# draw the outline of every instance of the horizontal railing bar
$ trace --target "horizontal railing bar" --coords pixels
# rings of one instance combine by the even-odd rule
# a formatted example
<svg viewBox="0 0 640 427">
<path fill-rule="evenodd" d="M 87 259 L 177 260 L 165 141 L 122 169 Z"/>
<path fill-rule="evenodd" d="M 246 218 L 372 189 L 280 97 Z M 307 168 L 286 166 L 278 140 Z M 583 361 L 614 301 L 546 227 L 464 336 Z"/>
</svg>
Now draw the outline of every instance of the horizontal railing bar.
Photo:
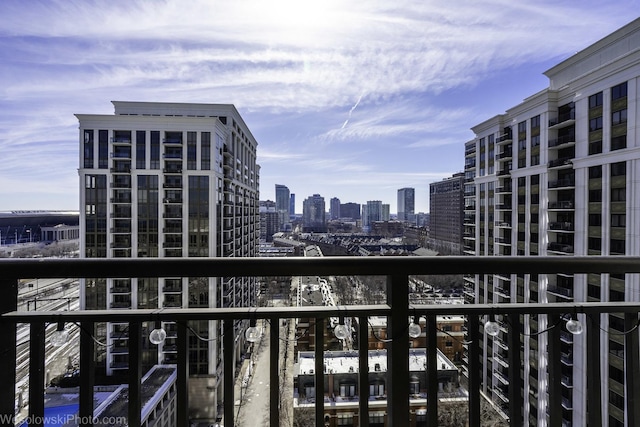
<svg viewBox="0 0 640 427">
<path fill-rule="evenodd" d="M 247 319 L 251 317 L 262 319 L 276 319 L 304 317 L 369 316 L 393 316 L 392 307 L 384 305 L 316 306 L 303 308 L 295 307 L 216 308 L 186 308 L 106 310 L 52 311 L 15 311 L 4 314 L 2 318 L 19 323 L 28 323 L 36 321 L 54 322 L 61 321 L 70 322 L 93 321 L 124 322 L 140 320 L 178 321 L 201 320 Z M 584 313 L 589 314 L 612 313 L 629 313 L 640 312 L 640 302 L 586 302 L 582 303 L 530 303 L 478 304 L 456 304 L 410 305 L 409 314 L 432 315 L 475 315 L 498 314 L 563 314 Z"/>
<path fill-rule="evenodd" d="M 324 275 L 387 275 L 399 271 L 407 275 L 488 274 L 505 273 L 509 274 L 528 273 L 565 273 L 569 274 L 588 273 L 640 273 L 640 257 L 612 256 L 533 257 L 505 256 L 497 257 L 491 256 L 396 257 L 330 257 L 308 258 L 214 258 L 192 259 L 36 259 L 0 259 L 0 274 L 6 278 L 63 278 L 154 277 L 208 276 L 213 277 L 231 276 L 238 277 L 247 276 L 249 271 L 251 276 L 285 276 Z"/>
</svg>

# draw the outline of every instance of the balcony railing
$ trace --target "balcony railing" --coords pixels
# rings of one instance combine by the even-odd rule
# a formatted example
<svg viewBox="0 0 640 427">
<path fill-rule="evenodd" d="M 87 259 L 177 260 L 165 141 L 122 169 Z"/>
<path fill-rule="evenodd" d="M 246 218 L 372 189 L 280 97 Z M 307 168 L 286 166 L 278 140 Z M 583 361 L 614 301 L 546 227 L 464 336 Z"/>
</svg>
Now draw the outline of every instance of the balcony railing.
<svg viewBox="0 0 640 427">
<path fill-rule="evenodd" d="M 176 322 L 176 355 L 171 361 L 177 364 L 176 394 L 177 426 L 188 426 L 188 321 L 222 320 L 224 330 L 233 330 L 236 321 L 243 319 L 267 319 L 273 324 L 281 324 L 282 320 L 301 317 L 315 319 L 315 390 L 324 390 L 324 332 L 326 319 L 339 316 L 358 318 L 359 336 L 368 336 L 368 317 L 385 315 L 388 319 L 388 336 L 394 340 L 388 345 L 387 426 L 410 426 L 410 380 L 408 358 L 411 349 L 406 323 L 411 316 L 426 316 L 427 425 L 436 427 L 438 414 L 437 330 L 436 316 L 464 315 L 468 319 L 467 352 L 469 380 L 469 426 L 480 426 L 480 335 L 482 319 L 488 315 L 500 315 L 503 321 L 500 334 L 495 340 L 502 349 L 521 348 L 521 315 L 548 315 L 550 324 L 558 323 L 560 316 L 580 314 L 586 334 L 585 368 L 587 372 L 586 404 L 590 409 L 586 416 L 590 425 L 601 425 L 602 413 L 601 379 L 608 374 L 600 370 L 601 313 L 623 313 L 628 331 L 638 320 L 640 302 L 412 305 L 409 300 L 409 275 L 591 273 L 623 274 L 640 272 L 640 257 L 488 257 L 341 257 L 270 259 L 252 258 L 180 259 L 18 259 L 0 260 L 0 283 L 4 296 L 0 302 L 1 322 L 0 337 L 4 349 L 0 364 L 0 416 L 11 420 L 15 410 L 17 322 L 30 324 L 29 415 L 30 420 L 42 420 L 44 415 L 45 323 L 74 322 L 91 331 L 96 322 L 129 323 L 129 385 L 128 426 L 141 426 L 141 390 L 140 353 L 142 321 Z M 152 309 L 37 312 L 17 311 L 18 280 L 24 278 L 194 277 L 244 277 L 249 270 L 253 276 L 337 276 L 370 275 L 387 276 L 387 303 L 376 305 L 235 308 Z M 508 367 L 496 372 L 509 402 L 504 408 L 512 426 L 521 426 L 524 419 L 520 351 L 508 351 Z M 94 340 L 88 333 L 80 333 L 80 387 L 79 418 L 86 427 L 93 420 Z M 636 405 L 638 381 L 640 338 L 636 332 L 624 335 L 627 391 L 625 395 L 629 426 L 640 424 L 640 405 Z M 273 332 L 270 336 L 270 391 L 269 421 L 271 426 L 280 426 L 279 334 Z M 560 378 L 566 355 L 561 354 L 561 335 L 566 333 L 557 327 L 548 330 L 548 376 Z M 223 363 L 224 425 L 234 426 L 234 380 L 232 363 Z M 369 414 L 367 346 L 360 346 L 357 378 L 361 394 L 357 403 L 360 414 Z M 549 426 L 562 425 L 562 383 L 550 382 L 547 392 Z M 224 333 L 222 339 L 224 360 L 233 361 L 235 333 Z M 325 399 L 315 399 L 315 425 L 324 426 Z M 368 426 L 368 416 L 360 416 L 360 426 Z"/>
</svg>

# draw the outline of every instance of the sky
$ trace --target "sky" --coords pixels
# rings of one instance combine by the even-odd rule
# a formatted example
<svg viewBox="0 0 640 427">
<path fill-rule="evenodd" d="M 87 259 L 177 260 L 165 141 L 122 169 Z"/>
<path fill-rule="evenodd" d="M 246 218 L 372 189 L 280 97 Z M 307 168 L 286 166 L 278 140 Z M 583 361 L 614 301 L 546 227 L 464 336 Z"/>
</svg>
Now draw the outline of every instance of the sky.
<svg viewBox="0 0 640 427">
<path fill-rule="evenodd" d="M 464 143 L 474 138 L 471 127 L 512 107 L 549 85 L 543 72 L 638 17 L 640 0 L 603 1 L 599 0 L 457 0 L 383 1 L 319 0 L 146 0 L 112 1 L 70 0 L 1 0 L 0 9 L 0 210 L 79 210 L 79 140 L 76 114 L 113 114 L 112 100 L 126 101 L 234 103 L 257 140 L 261 200 L 275 200 L 275 184 L 285 184 L 296 197 L 296 212 L 302 212 L 302 200 L 316 193 L 324 196 L 328 208 L 330 198 L 359 203 L 380 199 L 396 212 L 398 188 L 415 187 L 417 212 L 429 212 L 429 185 L 464 169 Z"/>
</svg>

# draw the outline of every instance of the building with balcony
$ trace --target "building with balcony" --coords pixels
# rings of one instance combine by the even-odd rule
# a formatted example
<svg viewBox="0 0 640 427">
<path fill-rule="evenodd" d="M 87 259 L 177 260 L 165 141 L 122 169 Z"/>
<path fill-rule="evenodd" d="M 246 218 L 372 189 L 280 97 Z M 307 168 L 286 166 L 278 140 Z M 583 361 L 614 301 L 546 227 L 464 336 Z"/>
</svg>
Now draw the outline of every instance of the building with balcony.
<svg viewBox="0 0 640 427">
<path fill-rule="evenodd" d="M 457 255 L 461 254 L 463 229 L 464 179 L 464 173 L 458 173 L 449 178 L 446 178 L 441 181 L 430 184 L 430 227 L 429 232 L 428 247 L 444 254 Z"/>
<path fill-rule="evenodd" d="M 640 226 L 640 70 L 640 18 L 544 72 L 550 85 L 509 110 L 473 127 L 475 138 L 465 144 L 464 221 L 464 254 L 480 256 L 546 256 L 563 257 L 605 255 L 639 255 L 638 236 Z M 584 390 L 590 380 L 586 352 L 590 345 L 597 345 L 605 374 L 602 378 L 602 425 L 631 426 L 625 399 L 634 393 L 625 366 L 625 354 L 632 350 L 625 338 L 625 331 L 630 331 L 622 315 L 602 316 L 602 329 L 595 344 L 589 343 L 584 335 L 563 334 L 561 351 L 564 355 L 560 369 L 563 425 L 586 425 L 588 413 Z M 468 276 L 464 293 L 469 302 L 494 304 L 499 303 L 613 302 L 638 301 L 640 293 L 639 275 L 601 274 L 560 274 L 501 274 Z M 541 332 L 556 324 L 547 316 L 522 316 L 523 354 L 521 381 L 524 414 L 530 425 L 547 425 L 551 372 L 546 360 L 548 336 Z M 504 395 L 495 391 L 495 385 L 510 383 L 503 375 L 507 352 L 511 351 L 501 331 L 496 337 L 483 334 L 484 350 L 481 363 L 483 391 L 497 404 L 504 402 Z"/>
<path fill-rule="evenodd" d="M 389 424 L 387 420 L 387 350 L 368 350 L 367 366 L 368 370 L 368 389 L 364 390 L 359 386 L 358 375 L 360 367 L 358 351 L 325 351 L 323 359 L 324 389 L 322 395 L 324 402 L 324 426 L 351 426 L 360 425 L 359 399 L 368 399 L 368 425 L 383 427 Z M 427 426 L 426 374 L 427 358 L 425 349 L 410 349 L 408 360 L 410 377 L 409 390 L 409 427 Z M 314 408 L 316 399 L 321 398 L 315 389 L 314 374 L 316 367 L 314 352 L 298 352 L 297 362 L 294 366 L 294 416 L 305 408 Z M 460 386 L 458 369 L 439 350 L 437 356 L 438 397 L 444 411 L 447 405 L 468 402 L 468 392 Z"/>
<path fill-rule="evenodd" d="M 256 163 L 257 142 L 233 105 L 130 102 L 116 101 L 114 115 L 77 114 L 80 130 L 80 258 L 180 258 L 257 257 L 260 231 L 258 199 L 259 167 Z M 254 307 L 258 288 L 255 278 L 181 276 L 149 278 L 124 276 L 120 278 L 84 278 L 80 283 L 82 309 L 146 309 Z M 192 339 L 189 344 L 189 366 L 192 418 L 215 420 L 217 406 L 222 400 L 221 382 L 222 353 L 220 340 L 214 339 L 222 333 L 220 322 L 190 322 L 192 330 L 207 340 Z M 129 371 L 129 334 L 127 324 L 112 322 L 98 327 L 94 335 L 108 344 L 97 349 L 97 376 L 126 376 Z M 175 363 L 177 359 L 175 342 L 177 325 L 170 322 L 163 325 L 168 334 L 165 342 L 157 347 L 144 340 L 142 351 L 142 364 L 144 371 L 158 363 Z M 238 338 L 233 357 L 239 360 L 244 349 L 243 324 L 239 322 L 234 331 Z M 146 321 L 142 328 L 148 332 L 153 327 Z"/>
</svg>

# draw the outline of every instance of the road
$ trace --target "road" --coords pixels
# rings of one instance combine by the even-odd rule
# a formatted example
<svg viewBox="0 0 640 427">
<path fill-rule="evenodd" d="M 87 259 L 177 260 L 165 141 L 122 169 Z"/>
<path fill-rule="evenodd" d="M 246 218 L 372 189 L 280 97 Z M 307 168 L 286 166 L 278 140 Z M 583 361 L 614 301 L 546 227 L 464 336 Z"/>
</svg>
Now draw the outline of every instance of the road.
<svg viewBox="0 0 640 427">
<path fill-rule="evenodd" d="M 269 366 L 270 362 L 270 334 L 273 327 L 266 321 L 262 321 L 263 333 L 260 341 L 255 344 L 255 350 L 252 356 L 250 375 L 239 377 L 236 386 L 236 408 L 235 425 L 241 427 L 269 426 L 270 392 Z M 286 326 L 275 325 L 280 331 L 280 356 L 281 400 L 280 423 L 282 427 L 291 426 L 293 418 L 293 392 L 292 388 L 293 382 L 293 351 L 294 329 Z M 276 300 L 274 305 L 285 304 Z"/>
</svg>

